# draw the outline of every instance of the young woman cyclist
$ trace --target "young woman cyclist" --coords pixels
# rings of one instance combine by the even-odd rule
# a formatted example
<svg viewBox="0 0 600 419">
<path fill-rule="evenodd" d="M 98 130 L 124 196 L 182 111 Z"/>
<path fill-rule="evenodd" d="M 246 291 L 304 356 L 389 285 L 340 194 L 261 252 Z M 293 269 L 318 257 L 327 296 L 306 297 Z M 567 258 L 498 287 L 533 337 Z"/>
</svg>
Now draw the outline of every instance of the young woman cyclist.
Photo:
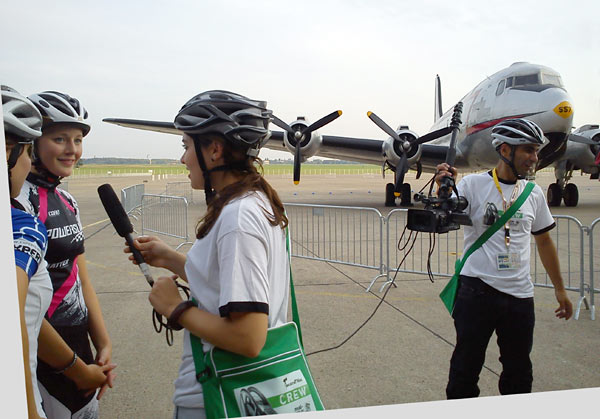
<svg viewBox="0 0 600 419">
<path fill-rule="evenodd" d="M 102 385 L 107 379 L 105 373 L 111 366 L 100 367 L 95 365 L 87 365 L 80 361 L 72 362 L 74 353 L 53 329 L 44 318 L 52 297 L 52 284 L 46 268 L 47 264 L 44 258 L 47 248 L 47 231 L 44 225 L 39 219 L 24 211 L 20 203 L 14 199 L 18 195 L 30 169 L 34 138 L 41 136 L 42 117 L 36 107 L 26 98 L 10 87 L 2 86 L 1 90 L 10 197 L 14 247 L 22 330 L 28 332 L 22 334 L 25 366 L 26 388 L 29 418 L 47 417 L 42 407 L 42 401 L 36 377 L 38 355 L 42 358 L 58 372 L 62 371 L 76 381 L 80 389 L 94 389 Z"/>
<path fill-rule="evenodd" d="M 105 370 L 106 376 L 98 394 L 83 389 L 66 374 L 57 374 L 54 367 L 43 361 L 39 361 L 37 373 L 44 409 L 49 418 L 98 418 L 98 401 L 107 387 L 112 387 L 114 375 L 112 362 L 112 345 L 104 323 L 98 300 L 89 278 L 84 256 L 84 239 L 77 202 L 70 194 L 58 187 L 62 179 L 72 174 L 75 165 L 81 156 L 83 139 L 90 129 L 87 119 L 87 112 L 78 100 L 62 93 L 47 91 L 29 97 L 43 117 L 42 134 L 34 143 L 34 158 L 32 168 L 18 198 L 28 212 L 40 218 L 48 230 L 49 243 L 45 259 L 48 263 L 48 270 L 52 281 L 53 293 L 46 317 L 55 330 L 74 351 L 72 362 L 77 363 L 78 358 L 86 364 L 96 364 L 101 367 L 112 366 Z M 96 357 L 92 353 L 88 335 L 96 348 Z"/>
<path fill-rule="evenodd" d="M 177 252 L 155 237 L 139 237 L 134 243 L 150 265 L 167 269 L 188 282 L 192 296 L 198 303 L 197 307 L 182 299 L 173 278 L 161 277 L 154 284 L 149 300 L 156 311 L 185 328 L 183 356 L 173 398 L 175 406 L 174 418 L 204 418 L 202 387 L 197 381 L 190 343 L 190 333 L 202 338 L 204 352 L 214 346 L 249 357 L 257 356 L 264 345 L 268 328 L 286 323 L 289 292 L 289 265 L 286 249 L 285 229 L 287 222 L 283 206 L 276 192 L 257 170 L 258 151 L 269 135 L 268 126 L 271 116 L 265 102 L 252 100 L 231 92 L 214 90 L 202 93 L 189 100 L 175 117 L 175 126 L 183 132 L 184 153 L 180 161 L 188 168 L 192 189 L 204 189 L 207 200 L 207 210 L 197 227 L 197 239 L 186 255 Z"/>
</svg>

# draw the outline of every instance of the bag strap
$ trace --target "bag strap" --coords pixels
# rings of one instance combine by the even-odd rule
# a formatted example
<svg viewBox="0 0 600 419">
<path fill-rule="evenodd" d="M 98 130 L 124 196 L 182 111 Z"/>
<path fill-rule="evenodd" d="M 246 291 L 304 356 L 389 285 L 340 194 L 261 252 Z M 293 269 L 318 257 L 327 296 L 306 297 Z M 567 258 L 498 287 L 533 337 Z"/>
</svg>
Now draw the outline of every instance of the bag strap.
<svg viewBox="0 0 600 419">
<path fill-rule="evenodd" d="M 295 295 L 294 287 L 293 283 L 291 263 L 291 245 L 290 241 L 289 230 L 286 226 L 286 249 L 288 257 L 289 264 L 290 282 L 290 294 L 292 314 L 292 321 L 296 324 L 298 331 L 298 335 L 300 343 L 303 349 L 303 341 L 300 322 Z"/>
<path fill-rule="evenodd" d="M 530 194 L 536 184 L 530 181 L 527 184 L 523 191 L 518 198 L 504 213 L 500 218 L 483 233 L 479 237 L 469 248 L 461 260 L 455 267 L 455 274 L 459 274 L 468 257 L 476 250 L 480 247 L 513 216 L 522 205 Z"/>
<path fill-rule="evenodd" d="M 190 340 L 196 373 L 196 379 L 201 382 L 207 378 L 207 367 L 204 360 L 204 356 L 203 346 L 200 338 L 190 333 Z M 300 344 L 303 349 L 303 343 L 298 310 L 296 301 L 292 276 L 291 261 L 290 240 L 288 227 L 285 228 L 286 236 L 286 250 L 289 262 L 290 284 L 290 294 L 292 313 L 292 318 L 297 327 Z M 196 300 L 192 297 L 192 301 L 197 304 Z"/>
</svg>

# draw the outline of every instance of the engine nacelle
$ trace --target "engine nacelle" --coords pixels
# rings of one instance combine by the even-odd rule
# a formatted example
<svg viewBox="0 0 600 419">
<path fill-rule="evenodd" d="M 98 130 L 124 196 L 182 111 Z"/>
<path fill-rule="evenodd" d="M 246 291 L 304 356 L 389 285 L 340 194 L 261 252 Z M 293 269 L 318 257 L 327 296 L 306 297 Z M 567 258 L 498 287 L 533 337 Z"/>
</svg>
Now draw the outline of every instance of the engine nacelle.
<svg viewBox="0 0 600 419">
<path fill-rule="evenodd" d="M 413 131 L 409 130 L 407 126 L 400 126 L 396 131 L 402 141 L 400 142 L 390 137 L 383 143 L 383 156 L 387 164 L 394 169 L 398 166 L 402 154 L 406 152 L 409 165 L 410 168 L 419 161 L 422 151 L 420 145 L 410 147 L 410 143 L 420 137 Z"/>
<path fill-rule="evenodd" d="M 305 162 L 309 158 L 317 154 L 322 144 L 322 136 L 315 131 L 314 131 L 304 138 L 300 138 L 300 147 L 301 162 Z M 292 134 L 286 133 L 284 136 L 284 143 L 287 149 L 292 153 L 294 153 L 296 148 L 297 140 Z M 299 116 L 296 121 L 292 122 L 289 126 L 295 131 L 301 131 L 310 125 L 306 122 L 305 117 Z"/>
</svg>

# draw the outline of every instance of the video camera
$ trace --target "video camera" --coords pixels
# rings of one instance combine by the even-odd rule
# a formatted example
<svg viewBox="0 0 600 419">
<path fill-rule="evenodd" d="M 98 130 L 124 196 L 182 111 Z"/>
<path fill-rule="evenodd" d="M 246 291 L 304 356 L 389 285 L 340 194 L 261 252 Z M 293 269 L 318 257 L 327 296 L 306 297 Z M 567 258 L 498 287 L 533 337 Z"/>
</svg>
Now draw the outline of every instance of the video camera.
<svg viewBox="0 0 600 419">
<path fill-rule="evenodd" d="M 458 230 L 461 225 L 472 225 L 472 221 L 464 211 L 468 205 L 468 201 L 463 196 L 459 196 L 454 179 L 450 177 L 444 177 L 441 181 L 438 196 L 427 195 L 420 193 L 415 195 L 413 200 L 424 202 L 424 209 L 408 209 L 407 228 L 414 231 L 434 233 L 445 233 L 451 230 Z M 462 111 L 462 102 L 458 102 L 454 109 L 450 125 L 452 128 L 452 134 L 450 144 L 445 161 L 451 166 L 454 164 L 456 153 L 456 138 L 459 128 L 461 122 L 460 118 Z M 452 197 L 452 191 L 456 193 Z"/>
</svg>

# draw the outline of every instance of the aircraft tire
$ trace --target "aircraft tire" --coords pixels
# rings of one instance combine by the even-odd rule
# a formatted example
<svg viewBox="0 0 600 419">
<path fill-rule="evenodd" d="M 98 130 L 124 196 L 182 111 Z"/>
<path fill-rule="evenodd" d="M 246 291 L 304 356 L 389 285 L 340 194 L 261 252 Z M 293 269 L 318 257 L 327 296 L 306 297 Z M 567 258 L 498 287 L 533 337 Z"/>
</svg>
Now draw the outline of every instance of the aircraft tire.
<svg viewBox="0 0 600 419">
<path fill-rule="evenodd" d="M 409 207 L 413 206 L 412 202 L 411 201 L 411 191 L 412 189 L 410 184 L 408 183 L 404 183 L 401 188 L 401 201 L 400 205 L 405 207 Z"/>
<path fill-rule="evenodd" d="M 566 207 L 573 207 L 577 206 L 578 202 L 578 189 L 576 185 L 574 184 L 567 184 L 565 187 L 563 194 L 563 199 Z"/>
<path fill-rule="evenodd" d="M 388 183 L 386 184 L 385 197 L 385 206 L 388 207 L 395 207 L 396 205 L 395 200 L 396 198 L 394 194 L 395 186 L 393 183 Z"/>
<path fill-rule="evenodd" d="M 557 183 L 553 183 L 549 185 L 547 193 L 547 201 L 549 206 L 551 207 L 555 207 L 560 206 L 562 195 L 560 188 L 560 187 Z"/>
</svg>

